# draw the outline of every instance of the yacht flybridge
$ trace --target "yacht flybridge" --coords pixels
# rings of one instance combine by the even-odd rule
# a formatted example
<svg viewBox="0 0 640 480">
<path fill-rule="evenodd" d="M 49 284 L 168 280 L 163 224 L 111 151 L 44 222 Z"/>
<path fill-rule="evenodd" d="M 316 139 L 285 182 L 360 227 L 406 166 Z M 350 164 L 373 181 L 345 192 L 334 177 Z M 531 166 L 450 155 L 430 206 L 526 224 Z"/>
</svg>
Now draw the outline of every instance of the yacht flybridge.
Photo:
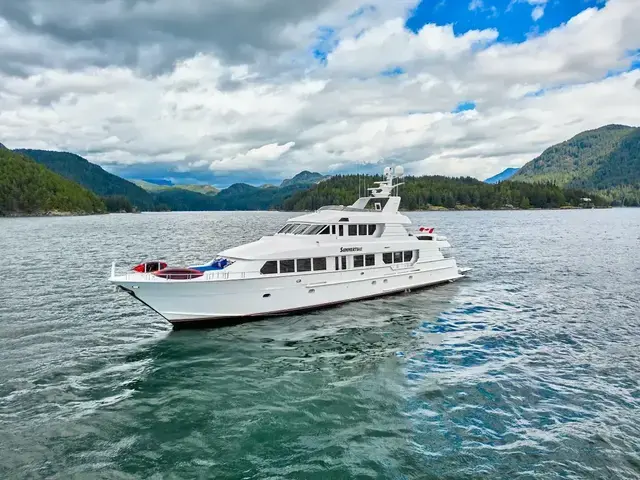
<svg viewBox="0 0 640 480">
<path fill-rule="evenodd" d="M 463 277 L 468 270 L 458 268 L 447 239 L 434 233 L 434 228 L 424 227 L 412 230 L 411 221 L 398 211 L 400 203 L 395 179 L 403 176 L 403 167 L 385 168 L 383 181 L 350 206 L 325 206 L 314 212 L 292 218 L 275 234 L 220 252 L 210 263 L 175 269 L 160 261 L 146 262 L 121 275 L 116 275 L 116 266 L 112 265 L 110 282 L 145 304 L 174 325 L 179 325 L 214 320 L 269 316 L 319 308 L 454 281 Z"/>
</svg>

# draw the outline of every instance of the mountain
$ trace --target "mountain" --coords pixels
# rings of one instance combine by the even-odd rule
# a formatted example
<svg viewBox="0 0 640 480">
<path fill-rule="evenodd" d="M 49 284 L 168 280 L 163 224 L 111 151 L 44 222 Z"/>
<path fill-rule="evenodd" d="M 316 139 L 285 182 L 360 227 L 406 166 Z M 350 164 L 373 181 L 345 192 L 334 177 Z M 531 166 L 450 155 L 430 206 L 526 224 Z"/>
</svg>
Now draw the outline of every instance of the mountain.
<svg viewBox="0 0 640 480">
<path fill-rule="evenodd" d="M 283 180 L 280 186 L 281 188 L 285 187 L 296 186 L 310 186 L 318 183 L 330 177 L 328 177 L 316 172 L 302 171 L 296 175 L 292 178 Z"/>
<path fill-rule="evenodd" d="M 211 185 L 187 184 L 177 184 L 163 185 L 151 182 L 142 179 L 140 180 L 131 180 L 131 182 L 149 192 L 154 192 L 165 191 L 173 189 L 179 189 L 186 190 L 207 195 L 214 195 L 218 193 L 219 189 Z"/>
<path fill-rule="evenodd" d="M 172 186 L 174 185 L 172 181 L 164 179 L 142 179 L 143 182 L 160 186 Z"/>
<path fill-rule="evenodd" d="M 583 132 L 566 141 L 547 148 L 542 154 L 525 165 L 513 176 L 511 180 L 536 181 L 550 181 L 560 185 L 568 185 L 582 188 L 601 189 L 621 185 L 640 183 L 640 152 L 637 147 L 640 140 L 640 128 L 618 125 L 608 125 L 600 128 Z"/>
<path fill-rule="evenodd" d="M 440 176 L 430 176 L 414 177 L 408 176 L 404 178 L 405 185 L 399 187 L 399 194 L 402 198 L 402 208 L 406 210 L 422 210 L 436 207 L 454 209 L 477 208 L 481 209 L 526 208 L 557 208 L 569 206 L 579 206 L 583 197 L 588 195 L 582 190 L 566 189 L 550 184 L 530 183 L 509 181 L 496 184 L 489 184 L 470 177 L 453 178 Z M 356 200 L 363 177 L 355 175 L 339 175 L 322 182 L 306 190 L 298 192 L 283 202 L 283 208 L 287 210 L 314 210 L 324 205 L 350 205 Z M 608 202 L 600 196 L 591 194 L 594 206 L 607 206 Z M 383 178 L 365 175 L 364 181 L 369 185 Z"/>
<path fill-rule="evenodd" d="M 14 152 L 3 147 L 0 151 L 0 216 L 14 214 L 42 214 L 55 211 L 74 213 L 102 213 L 106 211 L 104 203 L 95 195 L 76 183 L 62 177 L 24 155 Z"/>
<path fill-rule="evenodd" d="M 211 195 L 206 195 L 184 189 L 176 188 L 169 188 L 153 192 L 152 194 L 157 210 L 186 211 L 203 211 L 218 210 L 214 201 L 215 196 Z"/>
<path fill-rule="evenodd" d="M 1 142 L 0 145 L 0 149 L 6 149 L 6 148 Z"/>
<path fill-rule="evenodd" d="M 484 179 L 485 183 L 494 184 L 507 180 L 513 176 L 519 169 L 517 168 L 507 168 L 501 172 L 485 180 Z"/>
<path fill-rule="evenodd" d="M 99 166 L 88 161 L 80 156 L 66 152 L 24 149 L 18 149 L 14 151 L 26 155 L 56 173 L 83 186 L 101 197 L 118 196 L 126 197 L 131 204 L 142 210 L 153 210 L 154 200 L 148 192 L 136 185 L 115 175 L 107 172 Z"/>
</svg>

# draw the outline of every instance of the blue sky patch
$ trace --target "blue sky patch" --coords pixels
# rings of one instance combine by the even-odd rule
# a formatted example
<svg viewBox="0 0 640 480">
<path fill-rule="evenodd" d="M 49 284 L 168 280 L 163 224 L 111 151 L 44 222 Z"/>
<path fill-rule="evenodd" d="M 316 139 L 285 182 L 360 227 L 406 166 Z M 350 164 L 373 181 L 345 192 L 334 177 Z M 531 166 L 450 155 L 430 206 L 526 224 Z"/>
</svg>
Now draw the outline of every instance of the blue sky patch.
<svg viewBox="0 0 640 480">
<path fill-rule="evenodd" d="M 311 48 L 312 55 L 323 64 L 326 64 L 328 55 L 337 47 L 339 40 L 335 30 L 331 27 L 327 26 L 318 27 L 317 39 L 315 44 Z"/>
<path fill-rule="evenodd" d="M 531 16 L 536 5 L 531 5 L 524 0 L 443 0 L 439 2 L 431 0 L 422 0 L 407 19 L 404 26 L 414 32 L 419 31 L 425 24 L 434 23 L 438 25 L 453 24 L 454 32 L 459 35 L 471 30 L 478 30 L 494 28 L 499 31 L 498 41 L 502 42 L 517 43 L 523 42 L 532 34 L 542 34 L 565 23 L 571 18 L 587 8 L 592 7 L 602 8 L 605 3 L 601 0 L 549 0 L 545 6 L 543 15 L 536 22 Z"/>
<path fill-rule="evenodd" d="M 476 108 L 476 104 L 474 102 L 470 101 L 464 101 L 466 102 L 461 102 L 456 106 L 452 112 L 453 113 L 457 113 L 470 110 L 474 110 Z"/>
<path fill-rule="evenodd" d="M 398 66 L 384 70 L 381 73 L 382 76 L 390 77 L 394 77 L 400 75 L 401 75 L 406 72 L 405 71 L 404 69 Z"/>
</svg>

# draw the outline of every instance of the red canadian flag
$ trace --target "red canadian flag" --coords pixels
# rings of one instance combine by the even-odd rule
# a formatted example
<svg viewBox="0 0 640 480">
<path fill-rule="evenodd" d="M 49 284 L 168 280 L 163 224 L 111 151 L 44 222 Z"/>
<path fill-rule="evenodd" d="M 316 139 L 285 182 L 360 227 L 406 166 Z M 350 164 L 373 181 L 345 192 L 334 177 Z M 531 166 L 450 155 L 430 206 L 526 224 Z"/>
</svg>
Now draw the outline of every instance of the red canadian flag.
<svg viewBox="0 0 640 480">
<path fill-rule="evenodd" d="M 430 227 L 425 227 L 421 226 L 419 229 L 419 231 L 429 233 L 433 233 L 434 229 L 434 227 L 428 228 Z"/>
</svg>

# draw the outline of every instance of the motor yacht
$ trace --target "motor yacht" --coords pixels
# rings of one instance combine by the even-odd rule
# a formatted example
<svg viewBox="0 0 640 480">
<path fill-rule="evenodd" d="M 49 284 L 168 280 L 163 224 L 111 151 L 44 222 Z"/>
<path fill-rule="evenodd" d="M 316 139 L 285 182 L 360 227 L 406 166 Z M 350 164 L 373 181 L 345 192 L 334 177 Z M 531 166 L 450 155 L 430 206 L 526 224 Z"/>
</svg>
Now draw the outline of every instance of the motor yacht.
<svg viewBox="0 0 640 480">
<path fill-rule="evenodd" d="M 251 317 L 262 317 L 316 309 L 455 281 L 464 277 L 469 269 L 459 268 L 446 238 L 434 232 L 434 227 L 415 227 L 407 216 L 399 212 L 401 200 L 398 191 L 404 171 L 401 166 L 385 168 L 383 180 L 350 206 L 332 205 L 321 207 L 316 211 L 291 218 L 274 234 L 220 252 L 209 263 L 182 268 L 170 267 L 163 261 L 144 262 L 121 274 L 117 274 L 115 262 L 111 269 L 110 282 L 140 301 L 176 326 Z"/>
</svg>

